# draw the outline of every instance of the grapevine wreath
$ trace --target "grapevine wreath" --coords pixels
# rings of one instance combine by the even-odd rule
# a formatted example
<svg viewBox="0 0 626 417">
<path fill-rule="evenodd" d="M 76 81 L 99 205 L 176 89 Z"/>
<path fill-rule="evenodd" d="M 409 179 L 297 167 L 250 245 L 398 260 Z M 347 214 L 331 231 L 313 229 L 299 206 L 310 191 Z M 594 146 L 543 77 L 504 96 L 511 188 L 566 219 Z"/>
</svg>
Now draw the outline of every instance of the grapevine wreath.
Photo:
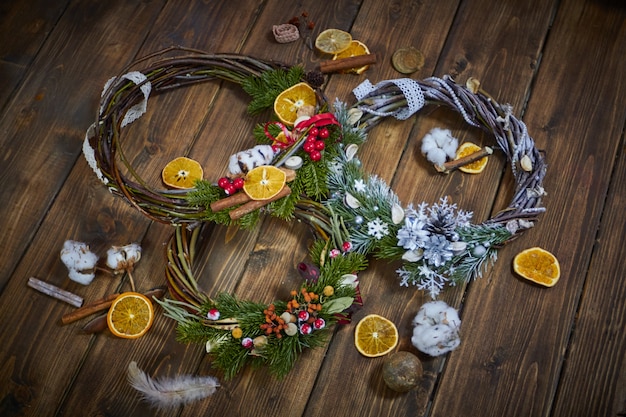
<svg viewBox="0 0 626 417">
<path fill-rule="evenodd" d="M 403 259 L 403 266 L 397 271 L 403 286 L 413 285 L 435 297 L 445 287 L 480 277 L 485 267 L 496 260 L 498 248 L 531 227 L 543 209 L 541 202 L 546 165 L 523 123 L 512 115 L 511 106 L 502 106 L 483 93 L 445 78 L 387 80 L 374 85 L 365 80 L 353 92 L 358 100 L 350 106 L 338 100 L 330 105 L 319 89 L 324 81 L 321 74 L 249 56 L 234 54 L 211 54 L 188 49 L 170 48 L 135 62 L 105 85 L 96 122 L 88 129 L 83 150 L 88 163 L 112 193 L 120 196 L 151 219 L 175 226 L 166 250 L 167 260 L 166 275 L 171 297 L 160 302 L 168 316 L 176 320 L 179 341 L 203 343 L 215 357 L 214 365 L 230 379 L 247 363 L 266 365 L 278 378 L 288 373 L 299 353 L 305 348 L 323 345 L 330 325 L 348 319 L 352 307 L 360 302 L 357 273 L 366 268 L 368 253 L 383 259 Z M 303 82 L 316 93 L 316 106 L 291 125 L 274 120 L 254 128 L 256 147 L 234 153 L 229 163 L 232 177 L 247 180 L 246 174 L 263 166 L 263 175 L 276 167 L 288 177 L 279 194 L 265 201 L 252 200 L 243 192 L 231 187 L 235 180 L 196 180 L 194 188 L 182 190 L 154 189 L 141 178 L 123 154 L 123 128 L 145 112 L 149 95 L 210 80 L 223 80 L 240 85 L 252 98 L 247 110 L 254 114 L 271 107 L 275 99 L 285 90 Z M 515 193 L 507 208 L 479 225 L 470 222 L 473 213 L 461 210 L 444 198 L 432 204 L 402 206 L 396 194 L 379 177 L 365 173 L 355 152 L 366 139 L 367 131 L 389 116 L 405 120 L 426 104 L 445 106 L 459 113 L 468 125 L 482 128 L 495 139 L 495 148 L 506 154 L 515 182 Z M 251 228 L 263 213 L 289 221 L 298 220 L 310 225 L 316 237 L 310 249 L 311 263 L 297 266 L 304 278 L 300 288 L 291 292 L 291 298 L 267 304 L 239 299 L 228 292 L 210 296 L 202 292 L 193 274 L 198 238 L 205 224 L 213 223 Z M 307 142 L 318 143 L 316 155 Z"/>
</svg>

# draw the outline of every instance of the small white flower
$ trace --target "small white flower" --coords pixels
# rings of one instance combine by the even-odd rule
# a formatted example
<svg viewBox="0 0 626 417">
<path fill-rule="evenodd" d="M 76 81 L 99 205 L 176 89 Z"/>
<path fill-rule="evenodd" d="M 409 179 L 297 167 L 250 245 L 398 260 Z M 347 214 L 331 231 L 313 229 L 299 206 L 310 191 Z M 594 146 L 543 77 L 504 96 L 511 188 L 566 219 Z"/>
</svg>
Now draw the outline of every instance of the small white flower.
<svg viewBox="0 0 626 417">
<path fill-rule="evenodd" d="M 354 181 L 354 187 L 357 192 L 365 192 L 366 190 L 366 186 L 364 181 L 362 180 L 364 179 L 359 179 Z"/>
<path fill-rule="evenodd" d="M 379 240 L 389 234 L 388 225 L 379 218 L 377 218 L 367 223 L 368 231 L 368 235 L 372 236 Z"/>
</svg>

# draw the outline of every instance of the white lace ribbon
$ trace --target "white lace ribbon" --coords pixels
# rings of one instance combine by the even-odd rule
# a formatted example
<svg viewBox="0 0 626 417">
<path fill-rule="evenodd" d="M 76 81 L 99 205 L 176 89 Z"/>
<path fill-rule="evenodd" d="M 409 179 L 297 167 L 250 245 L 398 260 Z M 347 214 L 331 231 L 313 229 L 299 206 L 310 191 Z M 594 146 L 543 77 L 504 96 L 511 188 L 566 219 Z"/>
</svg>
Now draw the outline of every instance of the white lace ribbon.
<svg viewBox="0 0 626 417">
<path fill-rule="evenodd" d="M 353 93 L 359 101 L 369 94 L 390 84 L 394 84 L 401 90 L 407 101 L 407 106 L 391 112 L 380 112 L 364 106 L 358 106 L 362 111 L 383 117 L 392 116 L 400 120 L 405 120 L 425 106 L 425 102 L 424 95 L 418 82 L 409 78 L 404 78 L 400 79 L 388 80 L 380 82 L 374 86 L 369 80 L 365 80 L 354 89 Z"/>
<path fill-rule="evenodd" d="M 142 91 L 144 98 L 142 101 L 133 106 L 127 111 L 121 124 L 122 128 L 141 117 L 146 111 L 148 98 L 151 92 L 151 82 L 146 82 L 147 78 L 143 73 L 137 71 L 133 71 L 123 75 L 121 78 L 128 80 L 140 86 L 140 90 Z M 111 85 L 115 80 L 115 76 L 107 81 L 102 92 L 103 97 Z M 101 107 L 100 114 L 105 110 Z"/>
</svg>

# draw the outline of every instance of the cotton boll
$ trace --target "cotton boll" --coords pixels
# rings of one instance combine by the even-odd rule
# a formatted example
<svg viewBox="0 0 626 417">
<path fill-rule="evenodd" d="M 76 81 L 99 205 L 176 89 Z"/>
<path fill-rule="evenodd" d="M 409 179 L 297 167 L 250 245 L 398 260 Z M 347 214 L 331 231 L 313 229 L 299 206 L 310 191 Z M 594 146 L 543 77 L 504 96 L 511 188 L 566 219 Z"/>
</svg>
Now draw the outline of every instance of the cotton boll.
<svg viewBox="0 0 626 417">
<path fill-rule="evenodd" d="M 455 157 L 458 146 L 458 140 L 452 136 L 451 131 L 447 129 L 434 128 L 423 137 L 421 151 L 430 162 L 436 165 L 443 165 L 449 157 L 451 159 Z"/>
<path fill-rule="evenodd" d="M 141 248 L 139 244 L 134 243 L 128 245 L 119 247 L 115 246 L 111 247 L 107 252 L 107 259 L 106 263 L 108 267 L 114 270 L 114 272 L 119 273 L 128 269 L 132 269 L 136 263 L 141 259 Z"/>
<path fill-rule="evenodd" d="M 411 340 L 413 345 L 419 350 L 432 356 L 438 356 L 453 350 L 460 345 L 459 329 L 461 321 L 456 310 L 442 301 L 434 301 L 425 304 L 421 307 L 414 319 L 414 326 L 413 336 Z"/>
<path fill-rule="evenodd" d="M 66 240 L 60 254 L 61 260 L 66 266 L 68 269 L 85 270 L 94 269 L 99 257 L 89 250 L 89 246 L 84 243 L 70 240 Z"/>
<path fill-rule="evenodd" d="M 69 269 L 68 272 L 68 276 L 71 280 L 79 283 L 83 285 L 87 285 L 90 284 L 95 277 L 95 273 L 93 272 L 86 273 L 75 269 Z"/>
</svg>

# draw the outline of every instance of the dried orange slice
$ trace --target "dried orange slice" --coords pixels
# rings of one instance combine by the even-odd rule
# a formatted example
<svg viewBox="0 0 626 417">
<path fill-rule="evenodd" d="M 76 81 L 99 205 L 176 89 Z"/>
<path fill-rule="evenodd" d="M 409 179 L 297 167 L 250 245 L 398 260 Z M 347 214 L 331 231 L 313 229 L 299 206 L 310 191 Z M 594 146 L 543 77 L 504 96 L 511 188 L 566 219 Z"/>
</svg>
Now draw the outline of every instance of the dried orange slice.
<svg viewBox="0 0 626 417">
<path fill-rule="evenodd" d="M 488 161 L 488 157 L 484 157 L 475 161 L 463 166 L 459 167 L 458 169 L 464 172 L 472 174 L 476 174 L 481 173 L 484 169 Z M 481 147 L 473 143 L 469 142 L 465 142 L 458 148 L 455 159 L 459 159 L 466 156 L 470 155 L 481 150 Z"/>
<path fill-rule="evenodd" d="M 203 170 L 201 164 L 194 160 L 186 157 L 178 157 L 167 164 L 162 171 L 161 175 L 164 183 L 170 187 L 180 189 L 193 188 L 196 180 L 201 180 L 203 177 Z"/>
<path fill-rule="evenodd" d="M 350 33 L 337 29 L 327 29 L 319 34 L 315 41 L 316 48 L 320 51 L 327 54 L 337 54 L 345 50 L 351 45 L 352 37 Z"/>
<path fill-rule="evenodd" d="M 266 200 L 271 198 L 278 194 L 286 184 L 286 174 L 283 170 L 271 165 L 266 166 L 259 166 L 249 171 L 246 175 L 243 188 L 244 192 L 253 200 Z"/>
<path fill-rule="evenodd" d="M 560 277 L 560 266 L 557 258 L 550 252 L 539 247 L 535 247 L 524 250 L 515 256 L 513 261 L 514 271 L 522 277 L 541 285 L 548 287 L 554 286 Z"/>
<path fill-rule="evenodd" d="M 377 314 L 370 314 L 359 321 L 355 330 L 355 345 L 358 351 L 363 355 L 369 357 L 375 357 L 382 356 L 392 351 L 397 345 L 399 337 L 397 329 L 393 322 Z"/>
<path fill-rule="evenodd" d="M 152 325 L 154 317 L 154 311 L 152 303 L 147 297 L 142 294 L 134 292 L 126 292 L 119 295 L 113 302 L 107 314 L 107 324 L 112 334 L 121 338 L 134 339 L 144 335 Z"/>
<path fill-rule="evenodd" d="M 370 54 L 368 47 L 363 43 L 357 40 L 352 40 L 349 47 L 343 51 L 334 55 L 333 60 L 348 58 L 356 56 L 365 55 Z M 345 71 L 346 72 L 361 74 L 369 68 L 369 65 L 367 65 L 357 68 L 353 68 L 349 70 Z"/>
<path fill-rule="evenodd" d="M 304 106 L 310 106 L 315 107 L 317 101 L 315 91 L 307 83 L 303 82 L 295 85 L 287 89 L 278 95 L 274 102 L 274 111 L 281 121 L 287 125 L 293 125 L 298 116 L 297 114 L 298 110 Z"/>
</svg>

